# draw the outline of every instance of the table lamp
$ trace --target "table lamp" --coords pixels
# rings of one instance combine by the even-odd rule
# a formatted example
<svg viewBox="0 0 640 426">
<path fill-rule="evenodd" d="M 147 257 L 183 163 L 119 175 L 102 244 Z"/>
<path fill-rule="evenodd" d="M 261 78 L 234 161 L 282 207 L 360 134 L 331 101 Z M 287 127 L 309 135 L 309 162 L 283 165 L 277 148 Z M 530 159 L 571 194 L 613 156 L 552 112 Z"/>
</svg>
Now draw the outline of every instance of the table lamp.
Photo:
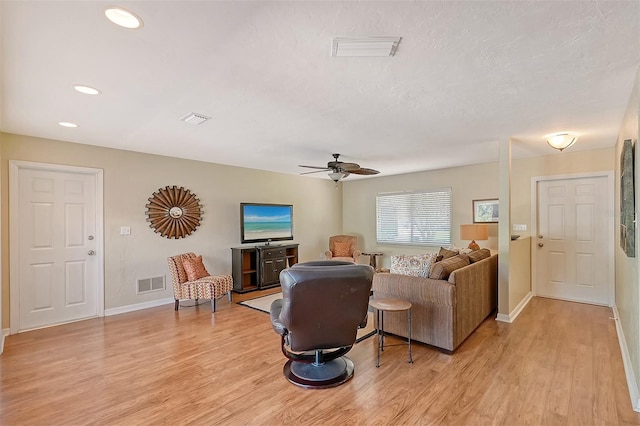
<svg viewBox="0 0 640 426">
<path fill-rule="evenodd" d="M 475 251 L 480 248 L 475 240 L 488 240 L 488 224 L 464 224 L 460 226 L 460 236 L 461 240 L 471 240 L 468 246 L 468 248 Z"/>
</svg>

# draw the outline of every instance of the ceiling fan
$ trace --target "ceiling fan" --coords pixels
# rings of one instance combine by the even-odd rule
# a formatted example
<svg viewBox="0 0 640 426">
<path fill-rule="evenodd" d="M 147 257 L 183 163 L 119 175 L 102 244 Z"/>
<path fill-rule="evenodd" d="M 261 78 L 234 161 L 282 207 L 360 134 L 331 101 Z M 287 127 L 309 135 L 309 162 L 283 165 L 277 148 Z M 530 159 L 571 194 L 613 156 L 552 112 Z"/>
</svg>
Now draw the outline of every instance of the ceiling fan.
<svg viewBox="0 0 640 426">
<path fill-rule="evenodd" d="M 302 174 L 307 174 L 316 173 L 324 171 L 332 171 L 329 174 L 330 178 L 337 183 L 341 179 L 346 177 L 350 174 L 369 175 L 374 175 L 380 173 L 378 170 L 367 168 L 362 168 L 359 164 L 339 161 L 340 154 L 336 153 L 332 154 L 334 161 L 329 161 L 326 167 L 316 166 L 299 165 L 299 167 L 309 168 L 318 170 L 301 173 Z"/>
</svg>

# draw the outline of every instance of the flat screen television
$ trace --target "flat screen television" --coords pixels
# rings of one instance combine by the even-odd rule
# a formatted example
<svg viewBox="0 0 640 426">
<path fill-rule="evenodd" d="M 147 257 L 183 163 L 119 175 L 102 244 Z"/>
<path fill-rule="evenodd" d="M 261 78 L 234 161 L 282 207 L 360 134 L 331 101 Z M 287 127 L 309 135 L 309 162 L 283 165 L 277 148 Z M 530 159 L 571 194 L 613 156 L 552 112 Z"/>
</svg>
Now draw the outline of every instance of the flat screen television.
<svg viewBox="0 0 640 426">
<path fill-rule="evenodd" d="M 241 203 L 240 207 L 241 233 L 241 243 L 247 243 L 264 242 L 288 240 L 293 240 L 293 206 L 282 204 L 246 203 Z"/>
</svg>

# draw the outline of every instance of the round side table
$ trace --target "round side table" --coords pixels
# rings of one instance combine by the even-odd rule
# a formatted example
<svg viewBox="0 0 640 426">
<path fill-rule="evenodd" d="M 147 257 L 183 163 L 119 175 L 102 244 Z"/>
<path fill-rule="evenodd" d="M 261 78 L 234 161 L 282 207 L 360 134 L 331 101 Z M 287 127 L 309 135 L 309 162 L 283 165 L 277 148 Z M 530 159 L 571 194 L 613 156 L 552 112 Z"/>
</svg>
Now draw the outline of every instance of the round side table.
<svg viewBox="0 0 640 426">
<path fill-rule="evenodd" d="M 376 311 L 376 325 L 377 347 L 377 360 L 376 367 L 379 367 L 380 363 L 380 357 L 381 353 L 384 349 L 384 312 L 396 312 L 407 311 L 409 363 L 413 363 L 411 347 L 411 310 L 412 304 L 406 300 L 387 298 L 389 299 L 374 299 L 370 300 L 369 305 Z"/>
</svg>

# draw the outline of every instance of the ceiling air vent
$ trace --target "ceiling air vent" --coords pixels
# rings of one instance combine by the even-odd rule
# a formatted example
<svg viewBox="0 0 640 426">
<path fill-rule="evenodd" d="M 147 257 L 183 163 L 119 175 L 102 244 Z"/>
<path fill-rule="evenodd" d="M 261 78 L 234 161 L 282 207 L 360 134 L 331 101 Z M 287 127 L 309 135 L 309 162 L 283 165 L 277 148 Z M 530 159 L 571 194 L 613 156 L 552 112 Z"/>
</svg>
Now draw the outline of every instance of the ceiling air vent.
<svg viewBox="0 0 640 426">
<path fill-rule="evenodd" d="M 332 45 L 332 56 L 341 57 L 387 57 L 395 55 L 398 45 L 402 38 L 400 37 L 393 37 L 381 36 L 379 37 L 334 37 Z"/>
<path fill-rule="evenodd" d="M 196 113 L 190 113 L 180 118 L 180 120 L 190 124 L 200 124 L 212 118 L 210 117 Z"/>
</svg>

